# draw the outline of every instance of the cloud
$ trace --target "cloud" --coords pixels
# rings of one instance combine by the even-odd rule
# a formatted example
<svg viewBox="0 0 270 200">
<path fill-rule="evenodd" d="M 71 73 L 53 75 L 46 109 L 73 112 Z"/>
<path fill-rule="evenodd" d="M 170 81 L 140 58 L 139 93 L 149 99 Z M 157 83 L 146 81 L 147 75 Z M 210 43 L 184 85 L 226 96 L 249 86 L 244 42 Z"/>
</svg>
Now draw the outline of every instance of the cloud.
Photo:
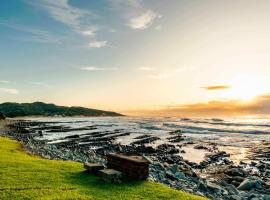
<svg viewBox="0 0 270 200">
<path fill-rule="evenodd" d="M 148 114 L 154 115 L 167 116 L 210 116 L 214 117 L 221 116 L 232 116 L 255 115 L 270 115 L 270 94 L 266 94 L 262 95 L 256 97 L 252 102 L 247 103 L 239 100 L 219 101 L 211 101 L 203 103 L 188 104 L 178 105 L 174 105 L 166 106 L 165 108 L 161 109 L 148 111 Z M 147 111 L 143 112 L 146 113 Z"/>
<path fill-rule="evenodd" d="M 10 81 L 4 80 L 0 80 L 0 83 L 10 83 Z"/>
<path fill-rule="evenodd" d="M 89 48 L 101 48 L 106 46 L 107 45 L 107 41 L 92 41 L 94 42 L 90 42 L 88 45 Z"/>
<path fill-rule="evenodd" d="M 201 87 L 206 90 L 211 90 L 209 91 L 214 90 L 219 90 L 230 89 L 231 87 L 227 85 L 212 85 L 214 86 L 209 86 Z"/>
<path fill-rule="evenodd" d="M 161 30 L 162 29 L 162 25 L 157 25 L 155 28 L 155 30 Z"/>
<path fill-rule="evenodd" d="M 109 0 L 109 2 L 115 7 L 113 8 L 117 8 L 119 9 L 121 7 L 133 7 L 137 8 L 141 6 L 142 2 L 142 0 Z"/>
<path fill-rule="evenodd" d="M 19 91 L 15 89 L 11 88 L 0 88 L 0 92 L 8 93 L 11 94 L 15 95 L 19 94 Z"/>
<path fill-rule="evenodd" d="M 26 82 L 32 85 L 39 86 L 47 88 L 53 87 L 52 86 L 42 82 L 30 81 L 28 81 Z"/>
<path fill-rule="evenodd" d="M 155 68 L 149 67 L 140 67 L 138 68 L 137 69 L 137 70 L 144 71 L 155 71 Z"/>
<path fill-rule="evenodd" d="M 151 10 L 147 10 L 146 12 L 140 15 L 129 20 L 129 24 L 128 25 L 133 29 L 145 29 L 149 27 L 154 23 L 155 19 L 159 18 L 162 16 Z"/>
<path fill-rule="evenodd" d="M 129 26 L 131 28 L 140 30 L 148 28 L 153 24 L 155 20 L 162 17 L 161 15 L 151 9 L 148 8 L 144 5 L 143 0 L 109 0 L 112 6 L 112 9 L 117 11 L 123 19 L 127 21 L 125 24 Z"/>
<path fill-rule="evenodd" d="M 8 27 L 8 28 L 23 32 L 29 34 L 29 36 L 17 37 L 14 39 L 18 39 L 22 41 L 27 41 L 40 43 L 44 43 L 59 44 L 61 43 L 60 37 L 54 35 L 48 31 L 34 28 L 17 24 L 15 24 L 4 22 L 0 22 L 0 25 Z"/>
<path fill-rule="evenodd" d="M 118 68 L 114 67 L 109 68 L 99 67 L 94 66 L 90 66 L 88 67 L 82 67 L 79 69 L 86 71 L 111 71 L 118 70 Z"/>
<path fill-rule="evenodd" d="M 80 35 L 85 37 L 88 39 L 95 40 L 96 34 L 98 30 L 98 29 L 97 25 L 89 24 L 89 16 L 94 17 L 96 16 L 91 12 L 71 5 L 70 4 L 68 0 L 46 0 L 34 1 L 32 0 L 28 2 L 33 6 L 37 6 L 43 9 L 49 13 L 51 18 L 58 22 L 59 22 L 69 27 L 75 32 Z M 99 48 L 107 45 L 107 41 L 99 41 L 101 42 L 92 41 L 89 45 L 90 47 L 95 48 Z"/>
<path fill-rule="evenodd" d="M 85 36 L 90 36 L 91 37 L 95 36 L 95 35 L 97 31 L 97 27 L 92 27 L 86 30 L 81 31 L 81 34 Z"/>
<path fill-rule="evenodd" d="M 41 7 L 42 8 L 49 12 L 51 17 L 55 20 L 73 28 L 77 30 L 79 30 L 81 25 L 81 19 L 86 16 L 90 14 L 89 11 L 84 10 L 70 5 L 67 0 L 41 0 L 39 1 L 29 1 L 30 4 Z"/>
</svg>

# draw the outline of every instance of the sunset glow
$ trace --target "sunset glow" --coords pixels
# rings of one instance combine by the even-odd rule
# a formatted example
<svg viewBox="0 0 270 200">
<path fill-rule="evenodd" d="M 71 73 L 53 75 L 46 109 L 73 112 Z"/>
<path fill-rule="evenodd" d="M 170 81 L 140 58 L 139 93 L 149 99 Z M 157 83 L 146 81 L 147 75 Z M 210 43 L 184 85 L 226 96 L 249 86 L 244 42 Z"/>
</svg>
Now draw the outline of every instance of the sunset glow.
<svg viewBox="0 0 270 200">
<path fill-rule="evenodd" d="M 247 76 L 242 76 L 242 75 L 235 78 L 231 81 L 231 88 L 228 92 L 227 94 L 229 99 L 236 99 L 246 101 L 250 101 L 254 100 L 255 97 L 262 95 L 268 92 L 269 90 L 268 86 L 266 81 L 261 79 L 263 79 L 263 77 L 256 77 L 251 75 Z"/>
</svg>

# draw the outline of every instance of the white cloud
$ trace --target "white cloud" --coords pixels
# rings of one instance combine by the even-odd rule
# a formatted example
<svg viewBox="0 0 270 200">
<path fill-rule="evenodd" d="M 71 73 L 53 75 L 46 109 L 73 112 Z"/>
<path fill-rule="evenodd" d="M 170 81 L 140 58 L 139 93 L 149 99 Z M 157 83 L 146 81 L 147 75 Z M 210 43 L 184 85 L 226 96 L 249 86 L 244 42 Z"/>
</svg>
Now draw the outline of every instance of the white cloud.
<svg viewBox="0 0 270 200">
<path fill-rule="evenodd" d="M 92 66 L 87 66 L 89 67 L 84 67 L 80 68 L 81 70 L 90 71 L 112 71 L 117 70 L 119 69 L 115 67 L 109 68 L 100 67 Z"/>
<path fill-rule="evenodd" d="M 130 20 L 128 25 L 133 29 L 145 29 L 149 27 L 153 24 L 156 19 L 161 17 L 161 15 L 160 15 L 155 12 L 151 10 L 149 10 L 147 11 L 141 15 L 133 18 L 131 19 Z"/>
<path fill-rule="evenodd" d="M 10 83 L 10 81 L 4 80 L 0 80 L 0 83 Z"/>
<path fill-rule="evenodd" d="M 136 69 L 139 69 L 137 70 L 146 71 L 155 71 L 155 68 L 149 67 L 140 67 Z"/>
<path fill-rule="evenodd" d="M 39 1 L 30 1 L 31 4 L 39 6 L 48 11 L 53 19 L 64 24 L 79 30 L 80 28 L 81 23 L 81 19 L 87 15 L 90 14 L 88 11 L 72 6 L 68 3 L 68 0 L 41 0 Z"/>
<path fill-rule="evenodd" d="M 88 47 L 93 48 L 101 48 L 106 46 L 107 45 L 107 41 L 92 41 L 94 42 L 90 42 L 88 45 Z"/>
<path fill-rule="evenodd" d="M 120 9 L 124 9 L 128 7 L 134 7 L 136 8 L 141 7 L 142 1 L 143 0 L 110 0 L 108 1 L 112 4 L 113 8 L 120 10 Z"/>
<path fill-rule="evenodd" d="M 87 20 L 89 21 L 89 16 L 94 17 L 94 15 L 92 12 L 70 5 L 69 1 L 67 0 L 44 0 L 36 1 L 33 0 L 29 1 L 32 5 L 40 7 L 49 13 L 51 18 L 67 26 L 71 27 L 72 30 L 77 33 L 81 35 L 89 38 L 89 37 L 93 40 L 96 35 L 97 30 L 99 29 L 94 25 L 90 25 L 90 27 L 89 28 L 89 23 L 86 24 Z M 97 47 L 99 44 L 95 43 Z"/>
<path fill-rule="evenodd" d="M 15 89 L 11 88 L 0 88 L 0 92 L 3 92 L 15 95 L 20 93 L 19 92 L 19 91 Z"/>
<path fill-rule="evenodd" d="M 162 25 L 157 25 L 155 28 L 155 30 L 161 30 L 162 29 Z"/>
<path fill-rule="evenodd" d="M 42 82 L 30 81 L 26 82 L 32 85 L 39 86 L 47 88 L 53 87 L 52 86 Z"/>
<path fill-rule="evenodd" d="M 96 27 L 92 27 L 86 30 L 82 31 L 81 30 L 81 34 L 87 36 L 91 36 L 89 37 L 95 36 L 96 32 L 97 32 L 97 28 Z"/>
</svg>

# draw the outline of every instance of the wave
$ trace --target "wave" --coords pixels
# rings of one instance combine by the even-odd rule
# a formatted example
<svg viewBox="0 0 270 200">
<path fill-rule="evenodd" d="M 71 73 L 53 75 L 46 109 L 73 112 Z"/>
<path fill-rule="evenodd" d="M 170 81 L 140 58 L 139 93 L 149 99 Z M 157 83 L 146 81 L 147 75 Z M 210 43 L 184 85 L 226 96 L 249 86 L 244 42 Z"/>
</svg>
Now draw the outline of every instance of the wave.
<svg viewBox="0 0 270 200">
<path fill-rule="evenodd" d="M 213 128 L 207 127 L 201 127 L 186 125 L 182 125 L 170 123 L 163 123 L 163 125 L 168 127 L 175 128 L 180 128 L 193 131 L 209 132 L 220 133 L 232 133 L 249 134 L 259 134 L 263 135 L 270 134 L 270 132 L 269 131 L 253 130 L 244 130 L 226 129 Z"/>
<path fill-rule="evenodd" d="M 191 120 L 187 120 L 185 121 L 191 122 L 197 124 L 202 124 L 219 125 L 227 126 L 244 127 L 257 127 L 264 128 L 262 127 L 269 128 L 270 128 L 270 124 L 264 124 L 248 123 L 239 123 L 231 122 L 227 122 L 223 120 L 222 121 L 210 119 L 213 121 L 205 120 L 193 120 L 189 119 Z"/>
</svg>

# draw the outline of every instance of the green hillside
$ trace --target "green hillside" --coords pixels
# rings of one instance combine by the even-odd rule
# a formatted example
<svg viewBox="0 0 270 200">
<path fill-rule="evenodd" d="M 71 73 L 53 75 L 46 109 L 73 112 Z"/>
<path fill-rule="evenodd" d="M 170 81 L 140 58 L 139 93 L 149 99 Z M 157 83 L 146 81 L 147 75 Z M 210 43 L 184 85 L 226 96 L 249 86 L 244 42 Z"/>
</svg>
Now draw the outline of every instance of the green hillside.
<svg viewBox="0 0 270 200">
<path fill-rule="evenodd" d="M 34 116 L 121 116 L 121 114 L 114 112 L 92 109 L 81 107 L 71 107 L 59 106 L 52 104 L 47 104 L 42 102 L 26 103 L 13 103 L 7 102 L 9 103 L 4 103 L 0 104 L 0 112 L 4 114 L 7 117 L 13 117 Z"/>
<path fill-rule="evenodd" d="M 148 182 L 149 181 L 118 184 L 105 184 L 97 177 L 83 173 L 84 169 L 81 163 L 66 161 L 57 161 L 44 159 L 30 155 L 23 151 L 22 146 L 16 141 L 4 137 L 0 137 L 0 199 L 4 200 L 17 199 L 86 199 L 101 200 L 105 199 L 116 200 L 137 200 L 141 199 L 158 200 L 176 199 L 179 200 L 203 200 L 204 198 L 199 197 L 175 190 L 169 188 L 161 184 Z"/>
</svg>

